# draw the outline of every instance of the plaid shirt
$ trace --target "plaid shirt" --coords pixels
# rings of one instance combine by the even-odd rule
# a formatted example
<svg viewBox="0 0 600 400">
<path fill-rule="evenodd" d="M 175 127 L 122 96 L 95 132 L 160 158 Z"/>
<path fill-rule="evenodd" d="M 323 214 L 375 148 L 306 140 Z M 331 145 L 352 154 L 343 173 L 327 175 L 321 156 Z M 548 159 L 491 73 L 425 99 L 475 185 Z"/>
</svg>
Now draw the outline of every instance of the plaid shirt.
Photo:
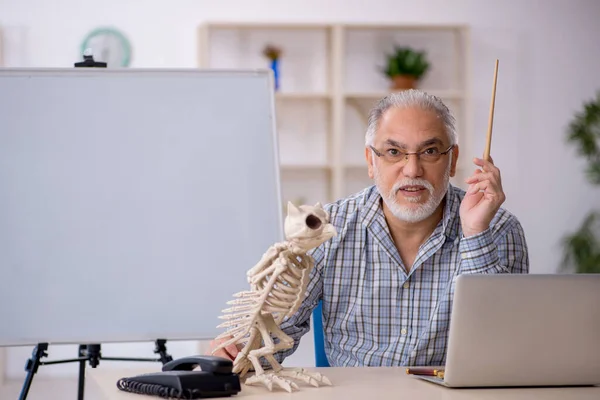
<svg viewBox="0 0 600 400">
<path fill-rule="evenodd" d="M 444 365 L 455 280 L 459 274 L 529 273 L 528 252 L 523 230 L 518 220 L 504 209 L 500 209 L 486 231 L 468 238 L 463 238 L 458 209 L 465 192 L 449 184 L 443 218 L 430 237 L 420 247 L 412 269 L 407 274 L 391 236 L 382 210 L 379 193 L 374 185 L 352 196 L 326 206 L 338 235 L 311 252 L 315 262 L 305 299 L 299 311 L 281 324 L 282 330 L 296 340 L 293 349 L 276 355 L 279 362 L 295 351 L 301 337 L 310 330 L 310 315 L 322 299 L 325 350 L 331 366 L 371 366 Z"/>
</svg>

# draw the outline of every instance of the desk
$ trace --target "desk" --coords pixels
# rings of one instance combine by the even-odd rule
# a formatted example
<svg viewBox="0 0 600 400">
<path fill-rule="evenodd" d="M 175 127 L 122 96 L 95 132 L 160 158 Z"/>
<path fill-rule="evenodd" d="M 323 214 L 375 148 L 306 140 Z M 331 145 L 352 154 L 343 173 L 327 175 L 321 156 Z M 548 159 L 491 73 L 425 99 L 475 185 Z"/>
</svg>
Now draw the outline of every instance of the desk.
<svg viewBox="0 0 600 400">
<path fill-rule="evenodd" d="M 405 374 L 405 368 L 383 367 L 373 367 L 369 368 L 309 368 L 309 370 L 321 372 L 331 380 L 334 385 L 315 388 L 299 382 L 300 390 L 291 394 L 280 389 L 270 392 L 264 387 L 242 385 L 242 391 L 230 399 L 259 400 L 348 400 L 352 399 L 383 400 L 391 399 L 430 400 L 494 400 L 498 399 L 523 400 L 596 400 L 600 399 L 600 386 L 590 387 L 562 388 L 482 389 L 452 389 L 439 386 Z M 154 397 L 122 392 L 115 386 L 119 378 L 150 372 L 157 372 L 157 369 L 113 370 L 104 370 L 100 367 L 96 369 L 86 369 L 86 388 L 94 393 L 96 399 L 129 400 L 159 399 Z"/>
</svg>

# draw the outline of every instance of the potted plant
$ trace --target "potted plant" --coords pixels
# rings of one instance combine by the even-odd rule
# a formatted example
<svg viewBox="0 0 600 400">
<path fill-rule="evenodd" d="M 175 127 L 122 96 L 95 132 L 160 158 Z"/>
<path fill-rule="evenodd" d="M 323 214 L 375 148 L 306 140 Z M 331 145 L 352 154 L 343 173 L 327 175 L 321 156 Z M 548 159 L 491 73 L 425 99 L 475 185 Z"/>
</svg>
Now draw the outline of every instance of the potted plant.
<svg viewBox="0 0 600 400">
<path fill-rule="evenodd" d="M 391 90 L 398 90 L 415 88 L 418 82 L 428 70 L 430 66 L 425 51 L 417 51 L 409 47 L 404 47 L 394 46 L 394 52 L 390 54 L 386 54 L 387 64 L 381 71 L 391 80 Z"/>
<path fill-rule="evenodd" d="M 584 103 L 581 111 L 576 114 L 569 125 L 567 132 L 567 141 L 576 145 L 579 154 L 585 157 L 588 163 L 586 174 L 589 182 L 594 185 L 600 185 L 600 90 L 595 99 Z M 564 238 L 563 245 L 564 253 L 562 263 L 562 268 L 579 273 L 600 273 L 600 212 L 592 211 L 587 216 L 578 230 Z"/>
</svg>

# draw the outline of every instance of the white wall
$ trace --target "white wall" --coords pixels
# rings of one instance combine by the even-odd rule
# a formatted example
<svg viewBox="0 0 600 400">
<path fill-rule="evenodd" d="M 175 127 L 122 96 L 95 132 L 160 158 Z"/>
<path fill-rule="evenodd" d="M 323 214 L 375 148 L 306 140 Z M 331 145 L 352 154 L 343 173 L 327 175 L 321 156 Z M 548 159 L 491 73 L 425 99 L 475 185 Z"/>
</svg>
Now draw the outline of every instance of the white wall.
<svg viewBox="0 0 600 400">
<path fill-rule="evenodd" d="M 5 66 L 69 67 L 78 59 L 81 39 L 95 26 L 109 24 L 119 27 L 130 37 L 134 46 L 133 67 L 196 67 L 196 27 L 204 21 L 224 21 L 367 22 L 466 23 L 472 26 L 472 95 L 474 103 L 473 126 L 478 136 L 473 148 L 483 150 L 487 123 L 494 59 L 500 59 L 492 155 L 501 169 L 508 198 L 505 205 L 520 218 L 526 231 L 530 250 L 532 273 L 555 272 L 561 256 L 560 241 L 562 236 L 578 227 L 584 215 L 592 208 L 599 205 L 600 192 L 587 184 L 582 173 L 584 164 L 564 142 L 564 131 L 573 113 L 600 88 L 600 52 L 598 47 L 600 2 L 592 0 L 514 0 L 493 1 L 479 0 L 424 0 L 420 1 L 374 0 L 366 7 L 361 0 L 145 0 L 107 0 L 100 2 L 69 0 L 0 0 L 0 24 L 5 34 Z M 24 363 L 31 349 L 9 349 L 6 372 L 11 377 L 21 377 Z M 153 345 L 117 346 L 110 354 L 147 356 Z M 307 339 L 292 362 L 309 366 L 313 362 L 311 338 Z M 76 370 L 66 365 L 40 368 L 40 374 L 71 373 Z M 77 351 L 68 346 L 52 354 L 54 358 L 72 357 Z M 193 344 L 182 344 L 174 356 L 196 351 Z M 471 158 L 479 153 L 461 155 Z"/>
</svg>

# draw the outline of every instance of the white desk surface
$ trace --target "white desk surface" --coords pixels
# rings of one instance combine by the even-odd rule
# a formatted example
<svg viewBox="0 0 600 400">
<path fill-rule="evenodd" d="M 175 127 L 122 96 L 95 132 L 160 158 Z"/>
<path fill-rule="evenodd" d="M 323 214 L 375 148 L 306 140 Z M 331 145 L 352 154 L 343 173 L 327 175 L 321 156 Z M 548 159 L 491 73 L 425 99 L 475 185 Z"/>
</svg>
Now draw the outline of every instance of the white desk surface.
<svg viewBox="0 0 600 400">
<path fill-rule="evenodd" d="M 242 390 L 236 395 L 228 398 L 275 400 L 283 399 L 290 400 L 331 400 L 366 399 L 370 400 L 403 399 L 418 400 L 422 399 L 433 400 L 494 400 L 498 399 L 523 400 L 565 400 L 600 400 L 600 386 L 565 388 L 513 388 L 491 389 L 451 389 L 407 375 L 404 368 L 384 367 L 371 367 L 369 368 L 308 368 L 308 370 L 321 372 L 331 380 L 334 385 L 317 388 L 298 382 L 300 390 L 289 393 L 281 389 L 275 389 L 271 393 L 263 386 L 249 386 L 242 384 Z M 149 372 L 157 372 L 161 369 L 137 369 L 103 370 L 99 367 L 95 369 L 86 368 L 86 389 L 93 390 L 96 397 L 114 400 L 130 400 L 157 399 L 157 397 L 122 392 L 115 386 L 118 379 Z"/>
</svg>

